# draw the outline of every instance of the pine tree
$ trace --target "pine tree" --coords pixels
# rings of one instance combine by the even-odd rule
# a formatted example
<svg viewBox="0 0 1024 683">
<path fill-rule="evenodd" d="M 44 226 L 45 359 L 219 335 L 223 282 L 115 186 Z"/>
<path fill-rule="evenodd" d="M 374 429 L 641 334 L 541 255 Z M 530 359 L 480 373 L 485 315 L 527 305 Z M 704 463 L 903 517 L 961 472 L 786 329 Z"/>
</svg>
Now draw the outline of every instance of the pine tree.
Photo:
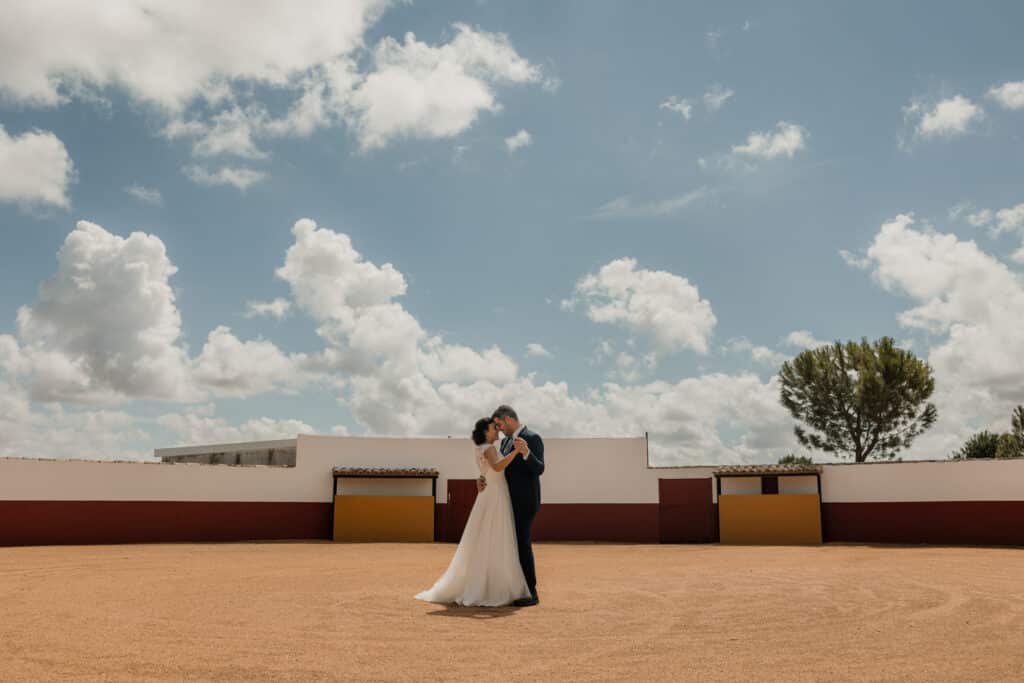
<svg viewBox="0 0 1024 683">
<path fill-rule="evenodd" d="M 898 348 L 890 337 L 884 337 L 873 344 L 864 339 L 860 342 L 848 341 L 805 351 L 792 360 L 784 363 L 780 373 L 782 403 L 799 423 L 793 428 L 798 440 L 805 447 L 854 458 L 856 462 L 863 462 L 870 458 L 891 459 L 934 423 L 938 414 L 935 405 L 927 402 L 935 389 L 931 367 L 908 351 Z"/>
</svg>

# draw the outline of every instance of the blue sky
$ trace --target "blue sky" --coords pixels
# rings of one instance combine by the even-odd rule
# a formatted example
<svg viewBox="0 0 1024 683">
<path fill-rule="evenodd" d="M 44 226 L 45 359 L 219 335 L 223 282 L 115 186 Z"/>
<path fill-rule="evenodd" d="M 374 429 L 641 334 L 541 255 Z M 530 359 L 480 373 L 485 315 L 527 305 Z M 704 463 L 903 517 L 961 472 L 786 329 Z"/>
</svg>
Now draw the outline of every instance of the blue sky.
<svg viewBox="0 0 1024 683">
<path fill-rule="evenodd" d="M 1007 428 L 1011 407 L 1024 401 L 1022 243 L 1024 232 L 1024 53 L 1019 47 L 1020 5 L 785 3 L 769 9 L 758 3 L 392 3 L 369 1 L 261 9 L 227 3 L 199 10 L 148 2 L 119 2 L 97 16 L 58 2 L 6 9 L 0 82 L 0 269 L 0 383 L 6 397 L 0 455 L 145 458 L 154 446 L 325 433 L 463 435 L 475 417 L 506 401 L 517 405 L 528 423 L 549 435 L 651 435 L 653 456 L 662 463 L 771 461 L 796 448 L 774 379 L 781 361 L 820 341 L 891 335 L 935 367 L 940 421 L 907 457 L 944 457 L 975 428 Z"/>
</svg>

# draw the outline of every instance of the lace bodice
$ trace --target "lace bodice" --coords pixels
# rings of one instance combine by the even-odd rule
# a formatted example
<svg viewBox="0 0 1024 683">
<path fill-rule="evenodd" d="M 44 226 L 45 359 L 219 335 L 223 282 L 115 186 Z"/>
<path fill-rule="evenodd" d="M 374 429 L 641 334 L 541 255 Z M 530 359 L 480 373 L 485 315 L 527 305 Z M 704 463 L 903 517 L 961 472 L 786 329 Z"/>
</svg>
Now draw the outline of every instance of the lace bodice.
<svg viewBox="0 0 1024 683">
<path fill-rule="evenodd" d="M 500 456 L 499 441 L 492 444 L 483 444 L 476 446 L 476 458 L 480 474 L 489 479 L 504 476 L 502 472 L 498 472 L 493 469 L 488 462 L 484 453 L 489 447 L 494 447 Z"/>
</svg>

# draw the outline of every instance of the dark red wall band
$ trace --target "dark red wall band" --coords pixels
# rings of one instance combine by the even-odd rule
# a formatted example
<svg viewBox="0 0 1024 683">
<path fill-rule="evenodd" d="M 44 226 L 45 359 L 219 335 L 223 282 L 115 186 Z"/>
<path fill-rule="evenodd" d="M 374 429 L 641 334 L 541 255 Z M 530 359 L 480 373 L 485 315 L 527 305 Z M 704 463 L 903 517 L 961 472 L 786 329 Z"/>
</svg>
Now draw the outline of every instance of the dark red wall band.
<svg viewBox="0 0 1024 683">
<path fill-rule="evenodd" d="M 0 546 L 156 542 L 184 542 L 313 539 L 331 538 L 331 503 L 311 503 L 108 501 L 0 501 Z M 1024 501 L 985 501 L 977 502 L 831 503 L 823 504 L 823 535 L 826 542 L 923 544 L 1024 545 Z M 534 526 L 534 541 L 591 541 L 645 543 L 702 543 L 718 541 L 717 505 L 679 498 L 679 490 L 668 493 L 669 502 L 642 504 L 543 504 Z M 461 506 L 440 504 L 436 506 L 436 537 L 439 541 L 458 542 L 466 521 Z M 703 495 L 695 485 L 690 493 Z"/>
<path fill-rule="evenodd" d="M 271 540 L 315 538 L 330 538 L 332 524 L 330 503 L 305 503 L 154 501 L 0 501 L 0 546 L 25 545 L 92 544 L 152 542 Z"/>
</svg>

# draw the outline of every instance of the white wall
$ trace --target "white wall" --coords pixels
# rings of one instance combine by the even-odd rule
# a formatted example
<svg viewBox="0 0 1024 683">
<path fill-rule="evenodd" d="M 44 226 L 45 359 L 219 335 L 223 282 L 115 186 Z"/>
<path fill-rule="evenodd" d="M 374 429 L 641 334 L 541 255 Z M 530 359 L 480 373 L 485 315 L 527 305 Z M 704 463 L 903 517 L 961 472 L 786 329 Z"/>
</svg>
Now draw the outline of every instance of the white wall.
<svg viewBox="0 0 1024 683">
<path fill-rule="evenodd" d="M 818 488 L 817 478 L 811 475 L 806 476 L 781 476 L 778 478 L 779 486 L 779 494 L 818 494 Z"/>
<path fill-rule="evenodd" d="M 332 488 L 330 469 L 325 474 L 306 469 L 264 466 L 236 466 L 181 463 L 73 461 L 0 458 L 0 500 L 90 500 L 113 501 L 181 501 L 310 502 L 329 501 Z"/>
<path fill-rule="evenodd" d="M 545 439 L 545 472 L 541 478 L 542 498 L 545 503 L 658 503 L 658 478 L 710 477 L 711 468 L 648 468 L 646 438 Z M 447 500 L 447 479 L 475 479 L 478 475 L 474 447 L 468 439 L 367 438 L 299 435 L 298 440 L 297 468 L 329 471 L 332 466 L 353 466 L 436 467 L 440 473 L 437 487 L 439 503 Z"/>
<path fill-rule="evenodd" d="M 0 500 L 98 500 L 331 502 L 333 466 L 407 466 L 439 468 L 438 501 L 446 501 L 448 478 L 472 479 L 478 476 L 473 447 L 467 439 L 370 438 L 302 435 L 298 437 L 296 467 L 239 466 L 146 462 L 66 461 L 0 458 Z M 1024 460 L 953 461 L 823 465 L 822 482 L 823 502 L 947 501 L 1024 500 Z M 544 503 L 658 503 L 658 479 L 710 478 L 715 467 L 648 468 L 645 438 L 613 439 L 546 439 L 546 471 L 541 480 Z M 781 476 L 780 492 L 798 492 L 789 486 L 813 487 L 813 477 L 799 484 Z M 430 486 L 427 480 L 419 484 L 393 484 L 397 486 Z"/>
<path fill-rule="evenodd" d="M 822 476 L 823 502 L 887 502 L 1024 500 L 1024 459 L 1008 460 L 978 460 L 824 465 Z"/>
</svg>

